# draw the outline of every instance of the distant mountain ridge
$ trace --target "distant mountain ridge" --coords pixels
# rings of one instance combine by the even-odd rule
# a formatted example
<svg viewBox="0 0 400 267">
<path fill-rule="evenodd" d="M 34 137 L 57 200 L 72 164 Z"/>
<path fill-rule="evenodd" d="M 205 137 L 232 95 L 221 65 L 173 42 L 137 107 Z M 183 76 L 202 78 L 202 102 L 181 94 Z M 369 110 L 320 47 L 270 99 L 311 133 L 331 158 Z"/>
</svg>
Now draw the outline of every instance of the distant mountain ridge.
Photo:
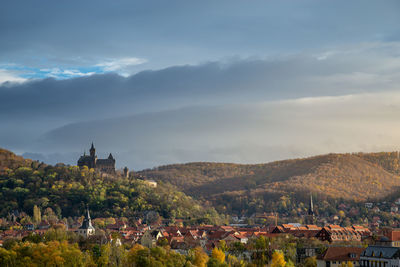
<svg viewBox="0 0 400 267">
<path fill-rule="evenodd" d="M 169 165 L 141 171 L 141 175 L 160 181 L 171 183 L 190 195 L 204 199 L 233 194 L 238 196 L 249 193 L 257 195 L 271 195 L 298 194 L 302 195 L 312 193 L 329 198 L 357 201 L 363 201 L 385 197 L 397 191 L 400 185 L 399 168 L 399 160 L 397 152 L 383 152 L 377 153 L 329 154 L 300 159 L 286 160 L 254 165 L 222 163 L 193 163 Z"/>
</svg>

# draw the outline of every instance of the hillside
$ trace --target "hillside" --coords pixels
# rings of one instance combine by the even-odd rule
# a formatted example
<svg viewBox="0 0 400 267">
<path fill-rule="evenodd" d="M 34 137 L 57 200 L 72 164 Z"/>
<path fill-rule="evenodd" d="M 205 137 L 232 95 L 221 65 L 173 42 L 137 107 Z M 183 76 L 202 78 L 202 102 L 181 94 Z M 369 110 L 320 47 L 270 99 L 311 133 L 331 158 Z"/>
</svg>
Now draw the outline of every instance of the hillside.
<svg viewBox="0 0 400 267">
<path fill-rule="evenodd" d="M 258 196 L 264 199 L 264 205 L 270 199 L 276 199 L 282 196 L 290 195 L 300 197 L 304 202 L 308 197 L 310 192 L 322 199 L 342 199 L 350 201 L 363 201 L 385 197 L 396 192 L 400 185 L 397 166 L 398 160 L 394 153 L 379 153 L 371 154 L 362 153 L 358 154 L 330 154 L 301 159 L 279 161 L 265 164 L 248 165 L 219 163 L 194 163 L 170 165 L 142 171 L 141 175 L 160 181 L 171 183 L 185 192 L 198 198 L 211 200 L 222 199 L 233 201 L 234 197 L 238 198 L 246 196 Z"/>
<path fill-rule="evenodd" d="M 163 217 L 169 219 L 181 218 L 194 223 L 219 223 L 220 217 L 212 207 L 205 207 L 199 202 L 186 195 L 170 185 L 161 184 L 156 188 L 151 188 L 142 181 L 134 178 L 110 177 L 102 177 L 92 169 L 82 168 L 75 166 L 65 166 L 61 164 L 54 166 L 48 165 L 34 161 L 24 159 L 6 150 L 0 150 L 0 205 L 0 217 L 5 216 L 11 211 L 17 210 L 32 214 L 33 206 L 37 205 L 43 210 L 50 208 L 59 216 L 81 216 L 87 203 L 90 207 L 94 217 L 107 217 L 107 216 L 132 218 L 136 216 L 141 216 L 148 211 L 156 211 Z"/>
<path fill-rule="evenodd" d="M 0 148 L 0 174 L 5 172 L 6 169 L 11 169 L 23 166 L 29 166 L 32 164 L 32 160 L 26 159 L 20 156 L 18 156 L 11 152 L 7 150 Z"/>
</svg>

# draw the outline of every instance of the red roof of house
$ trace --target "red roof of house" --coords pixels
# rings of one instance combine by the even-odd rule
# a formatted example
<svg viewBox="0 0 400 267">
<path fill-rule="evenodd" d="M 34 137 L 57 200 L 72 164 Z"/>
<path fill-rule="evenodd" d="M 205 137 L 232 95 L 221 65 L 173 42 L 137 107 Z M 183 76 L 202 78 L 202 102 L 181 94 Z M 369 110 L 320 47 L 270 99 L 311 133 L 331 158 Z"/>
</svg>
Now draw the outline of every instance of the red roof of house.
<svg viewBox="0 0 400 267">
<path fill-rule="evenodd" d="M 400 241 L 400 229 L 392 229 L 392 230 L 386 233 L 385 234 L 386 237 L 389 238 L 390 241 Z"/>
<path fill-rule="evenodd" d="M 365 249 L 366 248 L 358 247 L 328 247 L 328 249 L 321 255 L 317 258 L 324 260 L 325 261 L 357 261 L 360 259 L 360 255 Z M 353 253 L 355 257 L 351 257 Z"/>
</svg>

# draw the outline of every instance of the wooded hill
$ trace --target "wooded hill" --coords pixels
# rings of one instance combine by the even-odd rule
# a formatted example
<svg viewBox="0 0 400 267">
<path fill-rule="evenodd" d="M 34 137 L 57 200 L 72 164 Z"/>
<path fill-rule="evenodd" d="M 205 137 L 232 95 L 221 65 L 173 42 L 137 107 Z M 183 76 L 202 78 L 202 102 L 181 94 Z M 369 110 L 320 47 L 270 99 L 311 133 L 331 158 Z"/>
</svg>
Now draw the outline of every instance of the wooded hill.
<svg viewBox="0 0 400 267">
<path fill-rule="evenodd" d="M 152 188 L 139 179 L 118 177 L 103 177 L 92 169 L 67 166 L 60 164 L 53 166 L 22 158 L 9 151 L 0 149 L 0 217 L 5 216 L 10 212 L 16 210 L 32 214 L 34 204 L 42 209 L 51 208 L 59 216 L 67 217 L 72 216 L 80 216 L 84 213 L 85 205 L 88 204 L 94 217 L 125 217 L 132 218 L 145 215 L 149 211 L 154 211 L 163 217 L 171 220 L 182 219 L 189 223 L 221 223 L 219 214 L 211 207 L 206 207 L 201 203 L 184 194 L 171 185 L 160 183 L 157 188 Z"/>
<path fill-rule="evenodd" d="M 234 202 L 241 198 L 261 199 L 261 205 L 267 205 L 270 200 L 276 200 L 283 196 L 294 196 L 306 202 L 311 192 L 320 199 L 342 199 L 348 201 L 366 201 L 370 199 L 380 199 L 390 195 L 395 196 L 400 186 L 399 167 L 400 161 L 396 152 L 383 153 L 331 154 L 298 159 L 278 161 L 265 164 L 246 165 L 240 164 L 214 163 L 195 163 L 168 165 L 141 171 L 141 175 L 160 181 L 171 183 L 190 195 L 200 199 L 213 201 L 217 205 L 224 201 Z"/>
</svg>

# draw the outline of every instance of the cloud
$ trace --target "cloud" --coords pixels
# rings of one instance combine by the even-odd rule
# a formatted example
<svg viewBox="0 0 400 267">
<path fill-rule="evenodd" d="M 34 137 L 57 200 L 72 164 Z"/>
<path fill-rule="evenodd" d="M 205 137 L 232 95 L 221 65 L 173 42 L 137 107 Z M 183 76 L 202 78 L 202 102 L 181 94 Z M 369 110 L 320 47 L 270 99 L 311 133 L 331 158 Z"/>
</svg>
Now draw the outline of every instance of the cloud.
<svg viewBox="0 0 400 267">
<path fill-rule="evenodd" d="M 365 42 L 398 40 L 399 33 L 398 26 L 400 22 L 398 0 L 378 1 L 357 0 L 353 1 L 339 0 L 329 3 L 303 0 L 297 1 L 255 1 L 250 5 L 246 2 L 237 0 L 217 1 L 208 0 L 197 3 L 175 0 L 167 1 L 125 1 L 117 5 L 105 0 L 89 0 L 84 2 L 73 0 L 60 4 L 47 0 L 39 10 L 34 4 L 10 0 L 3 0 L 0 12 L 0 31 L 2 38 L 0 45 L 0 61 L 11 61 L 24 66 L 30 66 L 35 68 L 58 67 L 67 62 L 78 67 L 88 62 L 93 66 L 102 58 L 118 59 L 138 55 L 149 60 L 149 64 L 146 68 L 157 69 L 180 64 L 193 64 L 238 55 L 243 57 L 250 56 L 266 56 L 293 53 L 304 51 Z"/>
<path fill-rule="evenodd" d="M 128 58 L 114 59 L 105 61 L 101 63 L 96 64 L 95 66 L 102 68 L 105 72 L 117 72 L 122 74 L 126 74 L 125 70 L 130 67 L 142 64 L 146 62 L 147 62 L 147 60 L 139 58 L 131 57 L 126 57 Z"/>
<path fill-rule="evenodd" d="M 26 79 L 21 77 L 20 78 L 20 73 L 11 70 L 5 69 L 0 68 L 0 86 L 4 83 L 8 82 L 9 83 L 21 83 L 26 81 Z"/>
<path fill-rule="evenodd" d="M 46 117 L 64 124 L 78 120 L 92 120 L 100 117 L 111 117 L 195 105 L 210 104 L 223 104 L 316 96 L 354 94 L 366 92 L 396 90 L 400 81 L 400 57 L 394 56 L 399 49 L 397 44 L 388 49 L 386 44 L 381 47 L 374 46 L 357 50 L 350 54 L 339 53 L 324 60 L 319 60 L 312 56 L 301 54 L 277 59 L 249 59 L 220 62 L 211 62 L 203 64 L 175 66 L 163 69 L 143 71 L 133 75 L 125 77 L 112 73 L 89 75 L 94 69 L 74 70 L 53 69 L 43 70 L 48 75 L 77 75 L 82 77 L 60 80 L 49 79 L 37 80 L 13 86 L 11 91 L 0 87 L 0 119 L 3 115 L 16 120 L 31 117 L 39 119 Z"/>
<path fill-rule="evenodd" d="M 39 71 L 40 75 L 47 77 L 50 77 L 59 79 L 63 79 L 77 77 L 89 76 L 97 73 L 93 71 L 89 72 L 84 72 L 80 70 L 76 69 L 64 69 L 56 68 L 52 68 L 50 69 L 40 69 Z M 36 73 L 31 76 L 36 75 L 38 75 Z"/>
<path fill-rule="evenodd" d="M 64 66 L 38 68 L 33 66 L 24 66 L 16 64 L 0 64 L 1 75 L 0 78 L 0 84 L 7 81 L 12 82 L 18 81 L 19 82 L 30 80 L 47 78 L 64 79 L 87 76 L 95 74 L 101 74 L 110 72 L 114 72 L 124 76 L 128 76 L 135 72 L 135 67 L 148 61 L 140 58 L 129 57 L 117 59 L 107 60 L 93 65 L 83 66 L 71 66 L 68 64 L 60 64 Z"/>
</svg>

